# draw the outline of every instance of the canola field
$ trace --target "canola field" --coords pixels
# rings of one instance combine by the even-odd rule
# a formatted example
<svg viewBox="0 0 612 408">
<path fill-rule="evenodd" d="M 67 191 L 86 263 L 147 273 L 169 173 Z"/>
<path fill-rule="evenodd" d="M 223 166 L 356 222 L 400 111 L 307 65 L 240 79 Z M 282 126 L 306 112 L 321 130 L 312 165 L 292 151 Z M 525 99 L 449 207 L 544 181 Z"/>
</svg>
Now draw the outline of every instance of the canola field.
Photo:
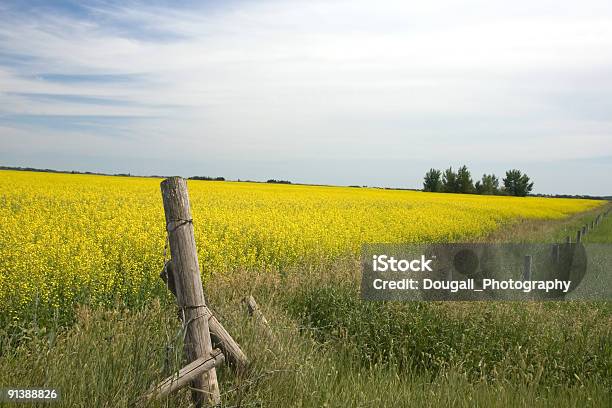
<svg viewBox="0 0 612 408">
<path fill-rule="evenodd" d="M 313 263 L 320 265 L 346 255 L 356 255 L 364 242 L 411 242 L 460 241 L 480 238 L 494 230 L 522 218 L 557 219 L 598 206 L 601 202 L 585 200 L 501 197 L 429 193 L 365 188 L 327 187 L 229 182 L 192 181 L 188 183 L 201 269 L 205 279 L 214 274 L 235 273 L 246 270 L 277 272 Z M 61 318 L 70 314 L 76 304 L 100 306 L 130 306 L 150 299 L 165 290 L 158 276 L 164 262 L 165 226 L 159 183 L 161 179 L 4 171 L 0 171 L 0 321 L 11 324 L 34 317 Z"/>
</svg>

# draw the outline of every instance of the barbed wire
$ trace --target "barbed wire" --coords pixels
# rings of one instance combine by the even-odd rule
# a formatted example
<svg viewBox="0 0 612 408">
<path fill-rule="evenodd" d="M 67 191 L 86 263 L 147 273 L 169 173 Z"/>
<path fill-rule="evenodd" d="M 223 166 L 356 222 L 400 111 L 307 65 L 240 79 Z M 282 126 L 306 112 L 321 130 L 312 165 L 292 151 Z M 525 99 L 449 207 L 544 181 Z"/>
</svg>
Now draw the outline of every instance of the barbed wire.
<svg viewBox="0 0 612 408">
<path fill-rule="evenodd" d="M 193 224 L 193 220 L 192 218 L 186 219 L 179 218 L 175 219 L 172 219 L 166 222 L 166 229 L 168 233 L 174 232 L 175 230 L 184 225 L 189 224 Z M 178 223 L 171 229 L 169 228 L 172 223 Z"/>
<path fill-rule="evenodd" d="M 274 374 L 285 372 L 293 373 L 299 371 L 296 369 L 277 369 L 275 370 L 269 370 L 264 372 L 252 379 L 245 380 L 245 383 L 234 387 L 226 391 L 221 394 L 222 396 L 231 394 L 241 390 L 249 387 L 259 382 L 266 377 L 268 377 Z"/>
</svg>

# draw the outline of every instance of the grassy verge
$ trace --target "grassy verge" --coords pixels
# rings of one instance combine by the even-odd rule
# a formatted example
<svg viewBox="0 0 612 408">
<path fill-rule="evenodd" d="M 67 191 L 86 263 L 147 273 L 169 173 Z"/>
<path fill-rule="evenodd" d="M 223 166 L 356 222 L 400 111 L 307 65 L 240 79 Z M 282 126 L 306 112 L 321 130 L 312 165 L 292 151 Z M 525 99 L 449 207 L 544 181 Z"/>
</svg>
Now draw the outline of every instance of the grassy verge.
<svg viewBox="0 0 612 408">
<path fill-rule="evenodd" d="M 565 239 L 568 235 L 575 243 L 576 232 L 583 226 L 592 222 L 596 216 L 603 213 L 608 209 L 612 208 L 612 203 L 608 203 L 603 206 L 589 211 L 575 214 L 563 220 L 521 220 L 514 224 L 490 234 L 485 240 L 496 242 L 533 242 L 552 243 L 556 242 L 560 243 L 565 242 Z M 592 234 L 588 234 L 585 242 L 597 242 L 608 243 L 612 242 L 612 231 L 610 231 L 611 225 L 612 214 L 609 214 L 598 227 L 594 230 Z"/>
<path fill-rule="evenodd" d="M 584 237 L 584 242 L 591 243 L 610 243 L 612 240 L 612 212 L 607 217 L 603 218 L 599 225 L 598 225 Z"/>
<path fill-rule="evenodd" d="M 469 406 L 608 406 L 612 381 L 612 304 L 608 302 L 459 302 L 435 303 L 362 302 L 359 298 L 359 264 L 347 258 L 332 268 L 297 269 L 280 275 L 243 273 L 213 277 L 206 296 L 222 322 L 244 348 L 252 363 L 249 372 L 240 378 L 225 368 L 219 370 L 224 403 L 228 407 L 326 407 Z M 165 298 L 137 311 L 79 309 L 76 323 L 68 329 L 48 331 L 33 324 L 21 334 L 28 339 L 15 344 L 9 335 L 0 335 L 0 387 L 16 386 L 57 387 L 63 397 L 56 407 L 131 407 L 150 386 L 182 366 L 181 329 L 171 300 Z M 593 219 L 590 212 L 557 223 L 521 224 L 508 231 L 509 240 L 548 240 L 557 238 Z M 254 294 L 272 326 L 274 338 L 269 341 L 259 326 L 248 318 L 239 301 L 247 293 Z M 612 242 L 612 215 L 585 239 L 592 242 Z M 172 397 L 149 406 L 188 406 L 189 394 L 185 389 Z"/>
</svg>

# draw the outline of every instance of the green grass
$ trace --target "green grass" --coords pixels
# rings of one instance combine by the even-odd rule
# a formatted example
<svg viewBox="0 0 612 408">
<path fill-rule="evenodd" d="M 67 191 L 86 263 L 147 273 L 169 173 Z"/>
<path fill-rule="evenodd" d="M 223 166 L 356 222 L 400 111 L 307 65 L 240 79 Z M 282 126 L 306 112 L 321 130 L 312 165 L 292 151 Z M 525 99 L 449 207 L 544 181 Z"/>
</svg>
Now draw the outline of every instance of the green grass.
<svg viewBox="0 0 612 408">
<path fill-rule="evenodd" d="M 230 276 L 215 276 L 207 285 L 207 298 L 221 321 L 239 342 L 252 362 L 247 374 L 238 377 L 225 366 L 219 370 L 224 407 L 390 407 L 405 406 L 458 407 L 527 406 L 558 407 L 609 406 L 612 383 L 612 302 L 430 302 L 426 303 L 364 302 L 359 299 L 359 263 L 349 258 L 328 269 L 296 269 L 280 275 L 243 273 Z M 63 397 L 56 407 L 132 407 L 148 388 L 182 366 L 181 330 L 171 298 L 165 297 L 144 307 L 119 310 L 78 310 L 75 323 L 69 327 L 38 327 L 34 320 L 17 335 L 0 332 L 0 387 L 57 387 Z M 560 222 L 542 224 L 540 229 L 519 225 L 508 236 L 526 236 L 530 239 L 553 239 L 593 218 L 591 213 Z M 248 317 L 240 302 L 249 292 L 255 296 L 272 327 L 274 338 L 268 341 L 259 324 Z M 612 215 L 585 238 L 585 242 L 612 242 Z M 185 389 L 166 400 L 148 405 L 172 407 L 189 405 L 189 393 Z"/>
<path fill-rule="evenodd" d="M 584 237 L 584 242 L 589 243 L 610 243 L 612 235 L 612 212 L 607 215 L 609 216 L 603 218 L 599 225 L 598 225 Z"/>
<path fill-rule="evenodd" d="M 485 239 L 486 241 L 507 242 L 528 242 L 551 243 L 564 243 L 568 235 L 574 243 L 577 231 L 587 224 L 589 224 L 599 215 L 612 208 L 612 203 L 608 202 L 601 207 L 585 212 L 572 215 L 565 219 L 561 220 L 521 220 L 505 228 L 498 230 Z M 597 242 L 608 243 L 612 242 L 612 231 L 610 231 L 610 224 L 612 216 L 612 211 L 607 216 L 603 218 L 603 223 L 587 234 L 585 242 Z M 591 241 L 591 236 L 597 236 L 600 241 Z"/>
<path fill-rule="evenodd" d="M 290 275 L 286 278 L 263 276 L 236 276 L 215 282 L 215 291 L 210 291 L 209 300 L 224 324 L 242 346 L 253 363 L 247 375 L 238 377 L 225 367 L 219 371 L 225 406 L 304 407 L 334 407 L 357 406 L 395 407 L 407 404 L 421 406 L 603 406 L 612 385 L 610 303 L 493 303 L 489 302 L 455 303 L 361 302 L 351 277 L 353 269 L 347 264 L 336 267 L 337 273 L 321 278 L 322 271 Z M 82 309 L 74 326 L 55 335 L 32 333 L 32 340 L 8 349 L 2 348 L 0 386 L 46 386 L 61 389 L 62 401 L 54 406 L 113 407 L 129 406 L 153 384 L 181 366 L 181 332 L 173 305 L 157 302 L 140 311 L 93 311 Z M 267 342 L 264 332 L 257 323 L 248 318 L 240 303 L 241 294 L 253 291 L 272 327 L 274 339 Z M 180 406 L 188 403 L 189 394 L 184 390 L 170 399 L 151 406 Z"/>
<path fill-rule="evenodd" d="M 396 367 L 400 370 L 427 376 L 436 376 L 452 368 L 471 382 L 496 382 L 527 383 L 541 386 L 572 385 L 583 376 L 612 388 L 612 380 L 607 369 L 612 353 L 612 340 L 608 326 L 601 323 L 610 317 L 610 308 L 604 303 L 544 303 L 458 302 L 440 303 L 408 302 L 404 303 L 382 302 L 364 302 L 349 288 L 340 288 L 336 285 L 309 289 L 291 300 L 294 313 L 303 323 L 313 327 L 319 341 L 351 346 L 353 353 L 363 366 L 384 365 Z"/>
</svg>

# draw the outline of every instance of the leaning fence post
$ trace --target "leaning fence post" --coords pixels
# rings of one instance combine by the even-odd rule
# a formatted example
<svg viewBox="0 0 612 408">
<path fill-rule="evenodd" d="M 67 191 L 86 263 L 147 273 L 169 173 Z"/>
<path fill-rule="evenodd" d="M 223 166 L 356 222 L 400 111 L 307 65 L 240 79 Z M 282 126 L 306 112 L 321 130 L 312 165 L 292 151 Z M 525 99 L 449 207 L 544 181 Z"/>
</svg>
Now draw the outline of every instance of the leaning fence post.
<svg viewBox="0 0 612 408">
<path fill-rule="evenodd" d="M 532 255 L 526 255 L 524 258 L 524 263 L 523 280 L 526 281 L 530 281 L 532 278 Z"/>
<path fill-rule="evenodd" d="M 273 339 L 273 334 L 271 330 L 270 326 L 267 320 L 261 311 L 253 296 L 251 295 L 243 300 L 246 304 L 249 315 L 254 317 L 262 324 L 269 339 Z"/>
<path fill-rule="evenodd" d="M 188 363 L 203 357 L 209 357 L 213 351 L 209 330 L 208 315 L 202 285 L 198 260 L 191 213 L 186 181 L 179 177 L 174 177 L 164 180 L 161 184 L 161 189 L 166 222 L 166 226 L 174 270 L 174 282 L 176 289 L 177 303 L 183 315 L 183 324 L 185 328 L 185 341 L 184 345 Z M 200 406 L 204 403 L 211 405 L 217 405 L 221 403 L 220 393 L 217 381 L 216 371 L 213 367 L 208 371 L 196 376 L 192 382 L 193 389 L 192 396 L 195 406 Z"/>
</svg>

